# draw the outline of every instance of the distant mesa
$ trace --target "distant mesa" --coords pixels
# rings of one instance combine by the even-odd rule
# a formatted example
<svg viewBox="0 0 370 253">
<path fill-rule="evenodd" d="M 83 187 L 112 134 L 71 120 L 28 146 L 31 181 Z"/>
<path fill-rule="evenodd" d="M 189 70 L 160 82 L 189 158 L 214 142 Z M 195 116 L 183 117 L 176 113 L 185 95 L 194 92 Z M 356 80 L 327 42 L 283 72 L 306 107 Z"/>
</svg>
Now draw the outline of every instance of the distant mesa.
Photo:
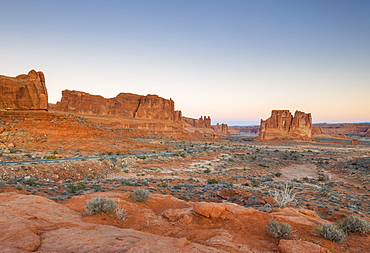
<svg viewBox="0 0 370 253">
<path fill-rule="evenodd" d="M 96 115 L 119 116 L 127 118 L 148 119 L 152 119 L 176 121 L 181 121 L 181 111 L 174 111 L 174 102 L 170 99 L 165 99 L 155 95 L 148 95 L 144 96 L 128 93 L 119 93 L 116 97 L 108 99 L 98 95 L 92 95 L 84 92 L 78 91 L 64 90 L 62 93 L 62 99 L 54 106 L 54 110 L 58 111 Z"/>
<path fill-rule="evenodd" d="M 43 72 L 39 71 L 32 70 L 27 74 L 22 74 L 15 77 L 11 77 L 0 75 L 0 109 L 15 110 L 48 110 L 48 96 L 45 84 L 45 78 Z"/>
<path fill-rule="evenodd" d="M 201 116 L 199 119 L 195 119 L 186 117 L 182 117 L 182 112 L 174 109 L 174 101 L 171 99 L 165 99 L 156 95 L 139 95 L 128 93 L 121 93 L 113 98 L 105 98 L 99 95 L 92 95 L 81 91 L 63 90 L 61 101 L 50 107 L 57 111 L 93 115 L 110 116 L 114 116 L 131 119 L 155 120 L 176 122 L 176 127 L 160 127 L 159 121 L 156 125 L 145 123 L 141 124 L 136 122 L 134 128 L 160 131 L 161 130 L 175 129 L 199 136 L 206 137 L 225 136 L 229 135 L 228 128 L 226 124 L 212 126 L 210 116 L 205 117 Z M 122 127 L 134 127 L 133 123 L 127 124 L 121 124 Z"/>
<path fill-rule="evenodd" d="M 271 117 L 266 120 L 261 120 L 259 135 L 258 139 L 261 140 L 312 140 L 312 118 L 310 113 L 305 113 L 300 111 L 296 111 L 293 117 L 289 110 L 272 110 Z"/>
<path fill-rule="evenodd" d="M 228 125 L 226 124 L 221 124 L 217 123 L 216 125 L 212 125 L 211 122 L 211 117 L 209 116 L 202 116 L 198 119 L 197 119 L 186 117 L 182 117 L 183 123 L 184 121 L 184 126 L 186 131 L 195 135 L 202 135 L 206 137 L 224 136 L 228 136 L 230 135 Z"/>
</svg>

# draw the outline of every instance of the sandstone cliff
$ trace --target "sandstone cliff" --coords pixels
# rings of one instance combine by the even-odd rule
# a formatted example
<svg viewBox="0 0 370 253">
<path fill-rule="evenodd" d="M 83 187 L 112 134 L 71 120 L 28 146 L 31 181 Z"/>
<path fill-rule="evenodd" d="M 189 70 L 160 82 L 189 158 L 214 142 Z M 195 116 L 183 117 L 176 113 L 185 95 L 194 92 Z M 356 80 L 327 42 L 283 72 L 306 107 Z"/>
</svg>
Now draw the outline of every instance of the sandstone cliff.
<svg viewBox="0 0 370 253">
<path fill-rule="evenodd" d="M 195 119 L 186 117 L 182 117 L 182 120 L 186 123 L 193 127 L 198 128 L 211 128 L 211 120 L 210 116 L 202 116 L 198 119 Z"/>
<path fill-rule="evenodd" d="M 221 124 L 217 123 L 217 125 L 211 125 L 211 120 L 210 116 L 202 116 L 198 119 L 197 119 L 186 117 L 182 117 L 182 121 L 184 122 L 185 130 L 189 133 L 190 133 L 194 135 L 208 137 L 224 136 L 228 136 L 230 135 L 227 124 Z"/>
<path fill-rule="evenodd" d="M 272 110 L 271 117 L 266 120 L 261 120 L 260 130 L 259 135 L 259 140 L 286 140 L 293 139 L 308 140 L 312 140 L 312 118 L 310 113 L 306 113 L 298 111 L 296 111 L 294 117 L 292 115 L 288 110 Z"/>
<path fill-rule="evenodd" d="M 144 96 L 128 93 L 121 93 L 115 97 L 108 99 L 98 95 L 92 95 L 84 92 L 65 90 L 62 93 L 62 100 L 56 104 L 54 110 L 75 113 L 80 113 L 94 115 L 101 115 L 120 116 L 128 118 L 164 120 L 177 121 L 181 121 L 181 111 L 174 111 L 174 103 L 172 99 L 167 100 L 156 95 L 150 95 Z"/>
<path fill-rule="evenodd" d="M 228 129 L 228 125 L 226 124 L 221 124 L 217 123 L 216 125 L 212 125 L 211 127 L 213 131 L 214 131 L 216 135 L 223 136 L 229 136 L 230 134 Z"/>
<path fill-rule="evenodd" d="M 31 70 L 27 75 L 25 74 L 18 75 L 17 77 L 12 77 L 4 76 L 0 75 L 0 108 L 4 109 L 23 110 L 48 110 L 48 97 L 46 88 L 45 83 L 45 78 L 43 72 L 36 72 L 35 70 Z"/>
</svg>

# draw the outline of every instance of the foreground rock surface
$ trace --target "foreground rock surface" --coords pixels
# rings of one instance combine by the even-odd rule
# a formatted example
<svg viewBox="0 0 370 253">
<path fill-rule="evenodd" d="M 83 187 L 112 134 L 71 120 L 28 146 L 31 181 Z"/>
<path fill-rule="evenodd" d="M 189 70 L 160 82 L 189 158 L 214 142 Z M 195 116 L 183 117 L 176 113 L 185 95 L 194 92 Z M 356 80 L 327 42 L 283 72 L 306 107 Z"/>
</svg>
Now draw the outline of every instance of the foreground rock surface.
<svg viewBox="0 0 370 253">
<path fill-rule="evenodd" d="M 312 118 L 310 113 L 305 113 L 300 111 L 296 111 L 293 117 L 289 110 L 272 110 L 271 117 L 266 120 L 261 120 L 259 135 L 259 140 L 287 140 L 291 139 L 304 140 L 312 140 Z"/>
<path fill-rule="evenodd" d="M 0 109 L 32 110 L 48 110 L 48 97 L 46 88 L 45 83 L 45 78 L 43 72 L 39 71 L 32 70 L 27 74 L 21 74 L 16 77 L 12 77 L 4 76 L 0 75 Z"/>
<path fill-rule="evenodd" d="M 146 202 L 134 202 L 130 193 L 110 192 L 101 192 L 73 197 L 60 203 L 38 196 L 9 193 L 0 193 L 0 252 L 163 252 L 331 252 L 364 252 L 368 235 L 362 235 L 363 246 L 355 239 L 350 240 L 351 248 L 343 248 L 339 245 L 318 237 L 312 233 L 312 225 L 316 225 L 326 222 L 311 211 L 303 209 L 281 209 L 268 213 L 260 212 L 255 209 L 229 203 L 186 202 L 169 195 L 160 195 L 152 194 Z M 126 218 L 120 221 L 114 213 L 106 214 L 87 215 L 84 208 L 87 202 L 97 196 L 103 196 L 114 199 L 119 207 L 123 207 L 126 211 Z M 295 231 L 295 235 L 301 240 L 281 240 L 272 237 L 266 233 L 268 220 L 273 217 L 280 221 L 289 223 Z M 322 246 L 312 243 L 316 240 Z"/>
</svg>

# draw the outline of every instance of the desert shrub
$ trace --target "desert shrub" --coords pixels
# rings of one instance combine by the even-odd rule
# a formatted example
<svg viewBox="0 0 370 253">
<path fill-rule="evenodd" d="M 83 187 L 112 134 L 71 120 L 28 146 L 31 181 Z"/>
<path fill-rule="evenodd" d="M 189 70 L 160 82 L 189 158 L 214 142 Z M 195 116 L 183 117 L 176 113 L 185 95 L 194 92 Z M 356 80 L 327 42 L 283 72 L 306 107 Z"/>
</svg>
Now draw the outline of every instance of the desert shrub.
<svg viewBox="0 0 370 253">
<path fill-rule="evenodd" d="M 93 189 L 95 190 L 93 191 L 100 191 L 101 189 L 101 185 L 97 184 L 95 184 L 90 187 Z"/>
<path fill-rule="evenodd" d="M 160 185 L 162 188 L 167 188 L 168 186 L 169 185 L 165 182 Z"/>
<path fill-rule="evenodd" d="M 67 187 L 70 193 L 76 193 L 77 189 L 77 186 L 73 185 L 75 184 L 70 184 L 68 185 L 67 186 Z"/>
<path fill-rule="evenodd" d="M 120 221 L 126 220 L 127 216 L 127 210 L 122 207 L 117 207 L 115 212 L 117 217 Z"/>
<path fill-rule="evenodd" d="M 135 202 L 142 202 L 148 199 L 150 195 L 150 192 L 146 189 L 141 188 L 141 189 L 134 190 L 132 194 L 132 196 Z"/>
<path fill-rule="evenodd" d="M 288 236 L 292 233 L 292 227 L 287 223 L 279 222 L 272 218 L 269 220 L 268 227 L 269 227 L 267 232 L 276 238 L 284 238 Z"/>
<path fill-rule="evenodd" d="M 275 177 L 279 177 L 283 174 L 281 172 L 277 172 L 276 174 L 275 172 Z"/>
<path fill-rule="evenodd" d="M 328 196 L 331 190 L 329 186 L 328 185 L 324 185 L 324 187 L 323 185 L 319 191 L 319 194 L 322 196 Z"/>
<path fill-rule="evenodd" d="M 20 184 L 18 184 L 14 187 L 18 190 L 23 190 L 23 186 Z"/>
<path fill-rule="evenodd" d="M 25 179 L 24 178 L 23 183 L 30 186 L 37 186 L 37 183 L 31 178 L 27 178 L 29 179 Z"/>
<path fill-rule="evenodd" d="M 5 181 L 4 180 L 0 180 L 0 189 L 6 187 L 7 185 Z"/>
<path fill-rule="evenodd" d="M 205 171 L 204 169 L 204 173 L 210 173 L 211 171 L 208 167 Z"/>
<path fill-rule="evenodd" d="M 209 184 L 216 184 L 219 182 L 215 179 L 208 179 L 207 182 Z"/>
<path fill-rule="evenodd" d="M 325 181 L 325 177 L 323 176 L 319 176 L 318 179 L 318 181 Z"/>
<path fill-rule="evenodd" d="M 86 189 L 87 187 L 85 183 L 83 182 L 78 182 L 77 184 L 77 188 L 80 189 Z"/>
<path fill-rule="evenodd" d="M 368 222 L 365 220 L 364 220 L 357 216 L 350 216 L 346 218 L 338 223 L 338 225 L 344 232 L 348 234 L 351 233 L 365 233 L 370 231 L 370 222 Z"/>
<path fill-rule="evenodd" d="M 113 199 L 102 197 L 96 197 L 91 200 L 86 204 L 85 208 L 89 215 L 91 215 L 101 213 L 109 213 L 113 211 L 116 207 L 117 206 L 115 201 Z"/>
<path fill-rule="evenodd" d="M 54 155 L 53 155 L 46 156 L 46 159 L 51 160 L 52 159 L 56 159 L 56 156 Z"/>
<path fill-rule="evenodd" d="M 258 179 L 254 179 L 254 177 L 251 181 L 251 183 L 253 187 L 257 187 L 260 186 L 260 183 Z"/>
<path fill-rule="evenodd" d="M 283 189 L 279 190 L 275 190 L 272 194 L 270 191 L 270 194 L 278 205 L 279 205 L 280 208 L 284 207 L 289 203 L 295 200 L 296 193 L 294 191 L 294 186 L 290 186 L 286 183 Z"/>
<path fill-rule="evenodd" d="M 334 224 L 327 224 L 325 223 L 318 227 L 315 227 L 314 229 L 317 234 L 318 235 L 328 240 L 335 241 L 333 242 L 339 243 L 343 242 L 346 238 L 347 236 L 344 231 Z"/>
</svg>

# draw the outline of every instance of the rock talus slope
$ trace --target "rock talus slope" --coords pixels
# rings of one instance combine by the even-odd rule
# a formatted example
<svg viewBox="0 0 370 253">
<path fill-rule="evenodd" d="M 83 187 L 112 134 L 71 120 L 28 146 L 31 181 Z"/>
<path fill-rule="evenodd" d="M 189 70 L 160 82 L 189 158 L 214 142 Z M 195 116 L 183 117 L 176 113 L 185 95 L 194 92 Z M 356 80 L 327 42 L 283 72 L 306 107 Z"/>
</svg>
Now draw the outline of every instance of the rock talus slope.
<svg viewBox="0 0 370 253">
<path fill-rule="evenodd" d="M 12 77 L 4 76 L 0 75 L 0 108 L 6 109 L 21 110 L 48 110 L 48 96 L 45 84 L 45 78 L 43 72 L 39 71 L 32 70 L 27 74 L 21 74 L 16 77 Z"/>
</svg>

